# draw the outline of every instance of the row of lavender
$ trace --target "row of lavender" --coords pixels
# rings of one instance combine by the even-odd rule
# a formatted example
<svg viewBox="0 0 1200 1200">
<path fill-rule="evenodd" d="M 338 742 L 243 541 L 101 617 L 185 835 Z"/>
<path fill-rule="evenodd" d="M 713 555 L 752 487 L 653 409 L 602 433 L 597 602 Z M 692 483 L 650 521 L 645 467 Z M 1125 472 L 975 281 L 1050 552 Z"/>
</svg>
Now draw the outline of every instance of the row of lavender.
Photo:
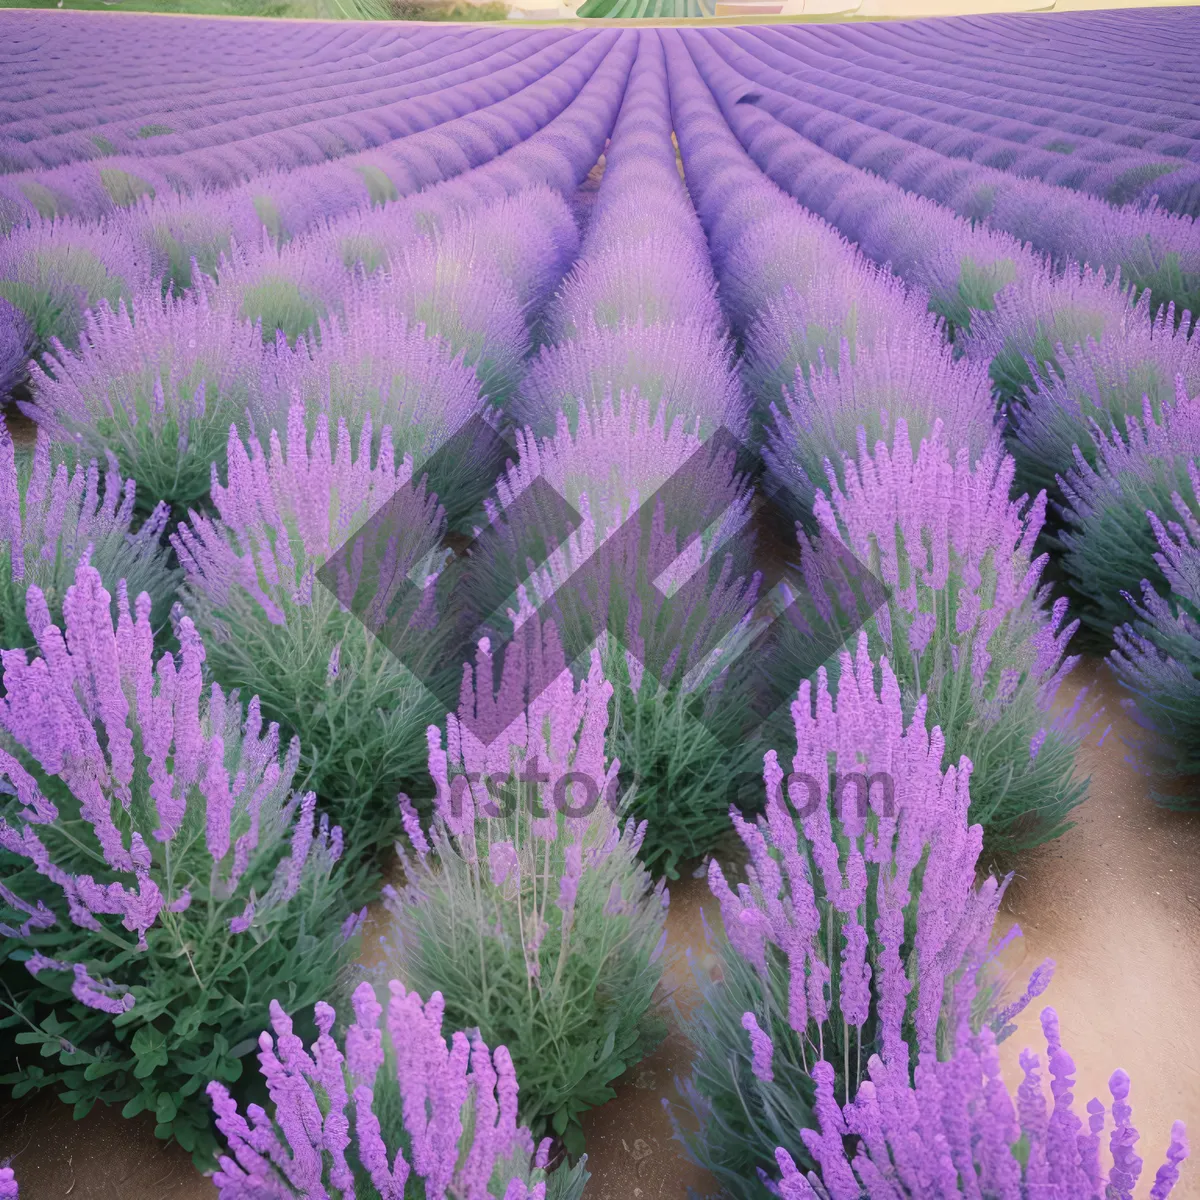
<svg viewBox="0 0 1200 1200">
<path fill-rule="evenodd" d="M 974 884 L 984 834 L 1010 850 L 1055 835 L 1082 794 L 1071 769 L 1086 723 L 1049 717 L 1072 627 L 1037 587 L 1045 500 L 1012 503 L 1013 464 L 998 443 L 987 369 L 1006 348 L 1017 365 L 1079 297 L 1121 328 L 1150 323 L 1117 289 L 1055 274 L 1024 248 L 909 197 L 903 223 L 919 239 L 937 219 L 950 249 L 936 268 L 956 286 L 973 264 L 1007 261 L 1027 292 L 997 276 L 958 328 L 999 337 L 996 352 L 956 359 L 924 292 L 906 288 L 762 176 L 677 34 L 615 38 L 562 116 L 513 149 L 405 201 L 347 215 L 287 244 L 214 256 L 164 300 L 151 267 L 127 314 L 89 313 L 76 354 L 59 347 L 34 373 L 34 413 L 44 431 L 27 483 L 8 468 L 7 528 L 20 531 L 4 636 L 42 652 L 5 658 L 16 809 L 4 848 L 29 864 L 3 898 L 15 910 L 47 1018 L 19 1036 L 58 1063 L 25 1082 L 63 1086 L 82 1108 L 99 1097 L 155 1112 L 162 1132 L 212 1152 L 199 1086 L 208 1077 L 230 1148 L 219 1181 L 232 1197 L 366 1187 L 403 1196 L 409 1164 L 434 1191 L 517 1197 L 545 1188 L 520 1119 L 580 1150 L 579 1118 L 652 1043 L 667 893 L 646 871 L 709 851 L 728 825 L 728 793 L 711 784 L 739 766 L 694 713 L 695 668 L 729 649 L 713 630 L 746 629 L 760 609 L 745 552 L 750 495 L 732 457 L 707 460 L 689 524 L 718 532 L 691 546 L 679 530 L 644 527 L 634 559 L 709 569 L 713 584 L 681 618 L 695 636 L 684 655 L 662 655 L 653 621 L 611 592 L 591 615 L 640 651 L 636 660 L 603 641 L 577 689 L 556 636 L 529 613 L 724 429 L 742 438 L 765 424 L 766 458 L 812 529 L 870 560 L 894 591 L 857 651 L 803 685 L 786 730 L 768 725 L 744 758 L 768 758 L 762 829 L 735 822 L 754 863 L 749 887 L 732 892 L 714 862 L 710 879 L 726 924 L 725 979 L 696 1021 L 695 1151 L 736 1195 L 771 1194 L 756 1172 L 780 1170 L 790 1194 L 857 1195 L 878 1170 L 908 1186 L 943 1155 L 1000 1194 L 1022 1186 L 1011 1103 L 959 1122 L 944 1088 L 997 1090 L 992 1040 L 1048 980 L 1040 971 L 1020 1003 L 981 1017 L 974 991 L 992 984 L 988 944 L 1003 881 Z M 487 516 L 510 555 L 522 548 L 514 515 L 534 479 L 546 479 L 585 519 L 515 598 L 525 656 L 508 655 L 494 701 L 488 649 L 443 737 L 427 693 L 313 577 L 384 500 L 403 506 L 403 574 L 421 569 L 446 524 L 470 512 L 453 477 L 429 496 L 413 469 L 486 399 L 518 420 L 519 459 L 497 483 Z M 280 1009 L 261 1059 L 277 1112 L 243 1124 L 227 1094 L 266 1019 L 259 963 L 295 1017 L 329 989 L 329 964 L 352 957 L 357 926 L 331 897 L 369 894 L 372 842 L 392 840 L 387 821 L 397 789 L 411 850 L 405 891 L 389 897 L 396 938 L 385 974 L 436 1000 L 432 1013 L 397 984 L 384 1042 L 371 989 L 356 991 L 344 1082 L 331 1011 L 320 1007 L 311 1059 Z M 1039 1087 L 1033 1060 L 1021 1119 L 1031 1146 L 1024 1182 L 1099 1189 L 1098 1131 L 1075 1143 L 1063 1087 L 1046 1130 L 1027 1101 Z M 155 500 L 196 509 L 171 537 L 185 576 L 173 628 L 181 653 L 150 664 L 175 587 L 159 544 L 171 512 L 155 508 L 132 541 L 133 486 L 51 467 L 51 441 L 115 460 Z M 621 825 L 605 803 L 578 817 L 496 808 L 480 777 L 509 771 L 515 754 L 556 796 L 582 774 L 605 796 L 632 782 L 639 825 Z M 897 788 L 859 817 L 834 801 L 828 753 L 846 774 L 889 770 Z M 1127 1194 L 1138 1171 L 1123 1084 L 1114 1077 L 1113 1187 Z M 515 690 L 537 699 L 498 739 L 479 740 L 480 715 Z M 916 1151 L 885 1115 L 914 1102 L 930 1116 L 928 1143 Z M 487 1117 L 467 1159 L 457 1156 L 467 1091 Z M 575 197 L 584 243 L 565 205 L 611 135 L 602 182 Z M 794 777 L 821 781 L 815 812 L 773 753 L 795 740 Z M 144 975 L 132 981 L 120 930 L 139 935 Z M 851 1169 L 840 1133 L 879 1134 Z M 434 1033 L 425 1053 L 405 1058 L 412 1018 Z M 441 1042 L 442 1008 L 452 1029 L 481 1029 L 482 1042 Z M 437 792 L 432 829 L 423 826 L 426 753 Z M 1157 1188 L 1165 1195 L 1184 1149 L 1178 1130 Z M 733 357 L 730 328 L 746 348 L 747 404 Z M 52 920 L 62 894 L 87 941 Z M 300 737 L 284 757 L 263 715 Z M 1047 1018 L 1053 1073 L 1071 1071 Z M 68 994 L 85 1023 L 63 1042 Z M 561 1195 L 583 1185 L 579 1170 L 554 1176 Z M 244 714 L 227 690 L 258 697 Z M 674 126 L 689 190 L 676 172 Z"/>
</svg>

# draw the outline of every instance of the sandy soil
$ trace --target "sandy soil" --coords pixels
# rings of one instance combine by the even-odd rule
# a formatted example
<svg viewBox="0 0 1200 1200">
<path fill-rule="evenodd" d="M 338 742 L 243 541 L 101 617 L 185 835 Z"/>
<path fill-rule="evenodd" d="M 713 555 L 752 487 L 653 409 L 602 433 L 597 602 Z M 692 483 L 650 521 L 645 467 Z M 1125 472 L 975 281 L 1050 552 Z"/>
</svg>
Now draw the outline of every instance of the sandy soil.
<svg viewBox="0 0 1200 1200">
<path fill-rule="evenodd" d="M 1049 1002 L 1060 1014 L 1064 1044 L 1078 1062 L 1078 1110 L 1091 1095 L 1107 1096 L 1106 1082 L 1112 1069 L 1123 1066 L 1133 1078 L 1132 1102 L 1147 1166 L 1138 1195 L 1146 1198 L 1175 1117 L 1200 1131 L 1200 937 L 1196 937 L 1200 910 L 1200 816 L 1169 813 L 1152 805 L 1145 781 L 1126 764 L 1122 736 L 1130 731 L 1101 669 L 1082 667 L 1080 683 L 1092 682 L 1107 704 L 1115 726 L 1102 744 L 1086 748 L 1081 766 L 1092 774 L 1092 790 L 1073 831 L 1026 857 L 1006 899 L 1005 915 L 1021 924 L 1025 934 L 1009 961 L 1020 978 L 1045 957 L 1055 958 L 1059 971 L 1044 998 L 1020 1019 L 1018 1031 L 1004 1046 L 1005 1068 L 1013 1085 L 1021 1078 L 1016 1056 L 1023 1046 L 1043 1047 L 1036 1011 Z M 212 1186 L 193 1172 L 186 1154 L 155 1142 L 150 1122 L 123 1121 L 115 1111 L 98 1110 L 81 1122 L 72 1122 L 68 1108 L 51 1098 L 17 1104 L 0 1102 L 0 1162 L 11 1156 L 18 1171 L 24 1200 L 211 1200 Z M 586 1124 L 593 1179 L 586 1194 L 595 1200 L 687 1200 L 689 1187 L 701 1196 L 712 1191 L 711 1181 L 686 1161 L 661 1102 L 675 1096 L 674 1078 L 687 1071 L 688 1046 L 677 1032 L 620 1086 L 618 1098 L 591 1114 Z M 671 943 L 704 955 L 699 906 L 716 915 L 703 880 L 687 879 L 672 888 Z M 679 1004 L 686 1008 L 694 992 L 682 954 L 671 970 Z M 1200 1166 L 1187 1164 L 1175 1196 L 1182 1200 L 1200 1198 Z"/>
</svg>

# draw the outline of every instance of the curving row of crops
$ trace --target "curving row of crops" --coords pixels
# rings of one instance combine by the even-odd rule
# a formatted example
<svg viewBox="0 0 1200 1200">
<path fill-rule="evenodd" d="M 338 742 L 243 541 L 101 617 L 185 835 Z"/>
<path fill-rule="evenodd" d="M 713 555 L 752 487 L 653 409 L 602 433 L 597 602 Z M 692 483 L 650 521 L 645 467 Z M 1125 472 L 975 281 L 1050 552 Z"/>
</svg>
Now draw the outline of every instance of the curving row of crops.
<svg viewBox="0 0 1200 1200">
<path fill-rule="evenodd" d="M 233 24 L 32 13 L 5 15 L 0 120 L 0 392 L 34 430 L 0 439 L 0 1083 L 152 1117 L 229 1199 L 288 1196 L 573 1200 L 588 1186 L 583 1119 L 665 1035 L 668 881 L 702 863 L 721 916 L 699 1006 L 683 1022 L 695 1055 L 674 1104 L 687 1152 L 738 1200 L 982 1196 L 1131 1197 L 1142 1170 L 1123 1071 L 1080 1118 L 1054 1010 L 1043 1010 L 1051 1099 L 1032 1053 L 1015 1097 L 1001 1079 L 997 1046 L 1051 978 L 1046 962 L 1009 996 L 993 927 L 1021 855 L 1063 834 L 1088 794 L 1076 757 L 1107 719 L 1071 676 L 1082 652 L 1106 656 L 1145 735 L 1132 752 L 1159 787 L 1192 802 L 1200 722 L 1200 292 L 1192 12 L 769 29 L 505 30 Z M 1188 1145 L 1181 1123 L 1156 1145 L 1155 1200 L 1171 1192 Z M 362 951 L 370 904 L 382 946 Z"/>
</svg>

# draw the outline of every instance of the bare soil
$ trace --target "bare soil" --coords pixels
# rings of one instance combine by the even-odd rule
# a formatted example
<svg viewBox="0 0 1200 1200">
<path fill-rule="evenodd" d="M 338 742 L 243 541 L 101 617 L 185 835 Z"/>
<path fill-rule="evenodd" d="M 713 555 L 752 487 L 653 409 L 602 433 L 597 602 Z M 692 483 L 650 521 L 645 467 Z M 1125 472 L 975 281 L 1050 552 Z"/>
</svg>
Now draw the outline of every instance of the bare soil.
<svg viewBox="0 0 1200 1200">
<path fill-rule="evenodd" d="M 1131 1098 L 1146 1166 L 1137 1196 L 1147 1197 L 1174 1118 L 1200 1129 L 1200 817 L 1156 808 L 1147 781 L 1125 761 L 1130 726 L 1101 667 L 1088 663 L 1080 668 L 1078 684 L 1091 683 L 1107 705 L 1113 728 L 1101 745 L 1095 736 L 1083 753 L 1081 767 L 1093 777 L 1089 798 L 1077 812 L 1077 826 L 1060 839 L 1025 856 L 1005 898 L 1005 916 L 1020 923 L 1025 934 L 1007 958 L 1021 982 L 1035 964 L 1050 956 L 1059 966 L 1048 992 L 1025 1013 L 1002 1050 L 1006 1074 L 1014 1087 L 1021 1077 L 1016 1055 L 1026 1045 L 1045 1051 L 1036 1013 L 1052 1004 L 1059 1014 L 1064 1045 L 1077 1061 L 1077 1112 L 1094 1095 L 1106 1098 L 1110 1071 L 1122 1066 L 1133 1079 Z M 69 1107 L 47 1096 L 19 1103 L 0 1102 L 0 1163 L 10 1157 L 20 1179 L 22 1200 L 210 1200 L 213 1186 L 193 1172 L 187 1155 L 155 1141 L 150 1121 L 123 1121 L 115 1110 L 98 1109 L 81 1122 L 72 1122 Z M 617 1098 L 590 1115 L 586 1125 L 592 1181 L 586 1194 L 593 1200 L 687 1200 L 689 1189 L 702 1196 L 716 1191 L 711 1180 L 686 1160 L 662 1103 L 676 1098 L 674 1079 L 688 1070 L 688 1047 L 677 1031 L 620 1085 Z M 696 994 L 682 949 L 705 955 L 700 906 L 715 920 L 715 907 L 702 880 L 688 879 L 671 889 L 670 945 L 681 953 L 670 970 L 678 1004 L 685 1010 Z M 1200 1199 L 1200 1164 L 1186 1163 L 1174 1198 Z"/>
</svg>

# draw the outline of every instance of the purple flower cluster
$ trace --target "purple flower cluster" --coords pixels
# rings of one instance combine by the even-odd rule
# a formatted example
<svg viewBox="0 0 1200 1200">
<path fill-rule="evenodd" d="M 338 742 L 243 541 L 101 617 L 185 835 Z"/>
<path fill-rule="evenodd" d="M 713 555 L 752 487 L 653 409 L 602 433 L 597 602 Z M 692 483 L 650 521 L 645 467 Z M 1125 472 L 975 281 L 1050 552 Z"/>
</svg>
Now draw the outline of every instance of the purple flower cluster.
<svg viewBox="0 0 1200 1200">
<path fill-rule="evenodd" d="M 1180 385 L 1187 395 L 1200 394 L 1200 341 L 1189 337 L 1186 325 L 1176 325 L 1173 306 L 1162 309 L 1154 321 L 1147 320 L 1144 305 L 1109 314 L 1093 311 L 1088 318 L 1085 305 L 1075 309 L 1084 322 L 1072 318 L 1073 333 L 1059 339 L 1068 349 L 1063 355 L 1054 347 L 1054 370 L 1046 373 L 1011 409 L 1012 435 L 1010 442 L 1022 479 L 1032 487 L 1054 489 L 1057 475 L 1066 473 L 1073 466 L 1075 445 L 1093 465 L 1096 451 L 1092 436 L 1092 421 L 1103 429 L 1123 425 L 1128 416 L 1139 416 L 1146 398 L 1156 414 L 1173 401 Z M 1093 321 L 1102 334 L 1100 341 L 1091 335 L 1070 350 L 1071 340 Z M 1045 322 L 1054 331 L 1045 341 L 1062 332 L 1064 310 L 1060 309 L 1058 318 Z M 1024 340 L 1019 336 L 1010 347 Z"/>
<path fill-rule="evenodd" d="M 353 438 L 345 418 L 317 411 L 310 435 L 304 404 L 294 396 L 284 428 L 271 431 L 266 447 L 255 436 L 244 442 L 235 429 L 229 431 L 223 483 L 213 465 L 212 500 L 215 515 L 192 511 L 170 538 L 185 574 L 183 604 L 205 635 L 211 672 L 226 686 L 244 688 L 259 696 L 267 714 L 298 734 L 312 782 L 351 837 L 390 842 L 396 831 L 392 801 L 419 771 L 424 755 L 424 729 L 435 714 L 435 704 L 418 679 L 368 630 L 398 627 L 391 607 L 398 583 L 417 568 L 427 578 L 446 523 L 437 499 L 411 483 L 412 459 L 397 462 L 388 428 L 377 435 L 368 411 Z M 339 569 L 332 590 L 317 579 L 317 572 L 360 530 L 358 549 Z M 434 593 L 427 588 L 413 621 L 426 621 Z M 371 524 L 367 520 L 387 505 L 386 516 Z"/>
<path fill-rule="evenodd" d="M 767 795 L 765 815 L 752 825 L 733 811 L 734 826 L 749 853 L 748 882 L 733 890 L 715 859 L 708 875 L 730 945 L 763 978 L 764 998 L 769 992 L 769 956 L 778 955 L 787 963 L 787 1023 L 800 1039 L 803 1054 L 819 1059 L 835 1024 L 855 1030 L 861 1051 L 867 1019 L 874 1016 L 874 1041 L 887 1068 L 907 1081 L 909 1056 L 905 1038 L 911 1024 L 919 1051 L 935 1055 L 946 1003 L 959 1012 L 969 1011 L 1005 884 L 990 876 L 978 888 L 974 879 L 984 830 L 968 823 L 970 762 L 964 759 L 942 771 L 944 740 L 940 728 L 927 729 L 924 697 L 909 722 L 904 717 L 898 681 L 886 659 L 879 662 L 880 685 L 863 635 L 855 658 L 843 653 L 836 697 L 822 668 L 815 689 L 805 680 L 792 710 L 798 746 L 787 778 L 773 750 L 766 756 L 764 773 Z M 908 921 L 915 919 L 912 978 L 901 956 Z M 858 778 L 867 790 L 857 806 L 847 799 L 846 781 Z M 755 1061 L 767 1059 L 765 1047 L 757 1044 Z M 831 791 L 831 772 L 840 783 L 840 796 Z"/>
<path fill-rule="evenodd" d="M 487 640 L 480 642 L 475 670 L 466 669 L 459 711 L 447 715 L 445 742 L 437 726 L 429 727 L 429 770 L 436 790 L 433 822 L 427 837 L 407 802 L 404 821 L 417 857 L 405 857 L 405 888 L 384 890 L 393 924 L 385 970 L 423 992 L 445 989 L 448 1012 L 459 1027 L 479 1027 L 486 1040 L 506 1043 L 530 1091 L 525 1112 L 542 1127 L 557 1111 L 577 1123 L 576 1114 L 610 1096 L 609 1082 L 648 1050 L 646 1024 L 661 976 L 668 894 L 662 881 L 654 886 L 637 857 L 647 826 L 619 817 L 618 762 L 607 758 L 605 744 L 612 687 L 604 678 L 598 651 L 593 650 L 587 677 L 576 686 L 551 625 L 539 627 L 536 619 L 526 623 L 506 651 L 499 687 L 493 692 L 494 660 Z"/>
<path fill-rule="evenodd" d="M 136 594 L 148 593 L 152 601 L 152 623 L 156 629 L 164 620 L 174 582 L 161 541 L 169 513 L 166 505 L 160 503 L 133 534 L 135 482 L 123 481 L 111 460 L 101 488 L 99 467 L 94 460 L 86 471 L 78 464 L 72 472 L 62 463 L 52 470 L 50 438 L 39 429 L 30 462 L 19 464 L 12 438 L 0 417 L 0 559 L 0 634 L 6 646 L 33 646 L 36 640 L 25 619 L 25 594 L 28 586 L 38 586 L 55 620 L 60 619 L 62 599 L 82 559 L 97 569 L 108 588 L 115 590 L 120 580 Z"/>
<path fill-rule="evenodd" d="M 9 1167 L 0 1167 L 0 1200 L 19 1200 L 19 1190 L 14 1171 Z"/>
<path fill-rule="evenodd" d="M 1088 1102 L 1086 1123 L 1074 1109 L 1075 1064 L 1061 1044 L 1057 1014 L 1049 1007 L 1041 1012 L 1052 1103 L 1047 1106 L 1039 1057 L 1027 1048 L 1020 1056 L 1024 1077 L 1014 1098 L 1002 1079 L 994 1035 L 988 1027 L 973 1035 L 965 1028 L 952 1057 L 940 1062 L 933 1053 L 922 1053 L 913 1084 L 874 1056 L 869 1063 L 870 1079 L 862 1083 L 853 1101 L 840 1106 L 835 1096 L 833 1068 L 822 1060 L 813 1070 L 819 1128 L 799 1131 L 818 1171 L 803 1173 L 785 1148 L 776 1151 L 780 1172 L 777 1194 L 785 1200 L 882 1200 L 900 1195 L 927 1200 L 946 1200 L 966 1194 L 1013 1199 L 1042 1194 L 1085 1200 L 1101 1195 L 1130 1200 L 1144 1164 L 1133 1148 L 1140 1135 L 1130 1122 L 1129 1077 L 1118 1069 L 1110 1079 L 1112 1129 L 1107 1143 L 1112 1165 L 1106 1173 L 1101 1166 L 1102 1135 L 1106 1124 L 1105 1105 L 1095 1098 Z M 1158 1169 L 1150 1194 L 1153 1200 L 1166 1200 L 1179 1178 L 1179 1165 L 1189 1154 L 1184 1125 L 1174 1122 L 1165 1161 Z M 853 1137 L 858 1148 L 849 1152 L 846 1139 Z"/>
<path fill-rule="evenodd" d="M 278 1002 L 271 1001 L 272 1034 L 261 1034 L 259 1060 L 272 1105 L 272 1112 L 250 1103 L 245 1119 L 222 1083 L 208 1084 L 218 1128 L 229 1144 L 214 1178 L 222 1200 L 325 1196 L 330 1188 L 347 1197 L 369 1187 L 384 1200 L 404 1200 L 418 1180 L 429 1200 L 442 1200 L 451 1195 L 469 1200 L 545 1200 L 548 1139 L 536 1151 L 528 1128 L 517 1124 L 518 1079 L 506 1047 L 491 1050 L 478 1033 L 454 1032 L 448 1043 L 442 1033 L 444 1002 L 439 992 L 423 1003 L 419 995 L 392 980 L 386 1016 L 371 985 L 363 982 L 353 993 L 354 1022 L 349 1025 L 341 1047 L 332 1035 L 336 1014 L 327 1003 L 316 1004 L 317 1039 L 308 1051 Z M 380 1123 L 397 1109 L 400 1120 Z"/>
<path fill-rule="evenodd" d="M 535 362 L 516 402 L 517 415 L 543 433 L 553 427 L 560 410 L 574 421 L 581 408 L 636 392 L 655 408 L 663 406 L 669 427 L 678 417 L 690 423 L 699 417 L 702 437 L 721 424 L 740 432 L 746 421 L 704 236 L 678 172 L 668 117 L 668 85 L 662 46 L 657 36 L 639 39 L 637 55 L 605 159 L 604 172 L 579 259 L 546 314 L 547 345 Z"/>
<path fill-rule="evenodd" d="M 1093 422 L 1094 467 L 1076 447 L 1074 467 L 1059 479 L 1065 501 L 1061 539 L 1064 550 L 1063 563 L 1073 589 L 1085 600 L 1079 611 L 1082 619 L 1105 639 L 1128 618 L 1126 594 L 1137 595 L 1146 580 L 1157 592 L 1166 593 L 1168 585 L 1155 559 L 1155 543 L 1146 514 L 1152 510 L 1162 520 L 1182 519 L 1171 498 L 1178 493 L 1189 506 L 1200 500 L 1192 491 L 1191 464 L 1200 460 L 1200 396 L 1189 398 L 1181 388 L 1174 402 L 1161 404 L 1157 414 L 1148 397 L 1143 402 L 1141 417 L 1126 416 L 1124 433 L 1115 425 L 1106 431 Z"/>
<path fill-rule="evenodd" d="M 164 873 L 161 856 L 187 823 L 202 823 L 211 872 L 210 893 L 228 898 L 236 893 L 262 839 L 265 849 L 294 825 L 292 853 L 280 866 L 272 891 L 257 901 L 258 913 L 288 902 L 296 892 L 310 856 L 336 861 L 341 835 L 323 819 L 321 836 L 314 841 L 314 796 L 288 803 L 288 786 L 299 755 L 294 745 L 281 765 L 277 727 L 264 730 L 256 699 L 246 714 L 214 684 L 205 702 L 202 675 L 204 648 L 190 620 L 180 622 L 180 661 L 166 655 L 153 664 L 149 597 L 140 595 L 132 609 L 122 584 L 113 626 L 110 597 L 95 568 L 83 563 L 63 599 L 64 629 L 52 622 L 42 591 L 29 588 L 29 621 L 42 655 L 31 660 L 24 650 L 3 651 L 5 697 L 0 708 L 0 723 L 16 747 L 0 763 L 20 806 L 0 821 L 0 848 L 30 864 L 64 898 L 72 923 L 83 930 L 102 933 L 101 915 L 120 916 L 141 950 L 165 907 L 174 913 L 187 907 L 195 883 L 182 872 Z M 71 855 L 59 836 L 60 805 L 49 796 L 38 778 L 60 778 L 71 801 L 62 818 L 80 818 L 112 883 L 98 883 L 93 874 L 64 869 L 55 856 Z M 100 1007 L 97 985 L 84 979 L 83 1002 Z M 94 955 L 102 943 L 83 937 L 80 945 Z"/>
<path fill-rule="evenodd" d="M 137 480 L 145 495 L 179 505 L 193 504 L 208 492 L 212 464 L 224 446 L 231 423 L 253 423 L 264 416 L 260 393 L 262 350 L 258 332 L 235 314 L 213 306 L 203 294 L 164 298 L 155 287 L 114 308 L 103 304 L 87 313 L 86 334 L 77 354 L 60 347 L 47 371 L 35 366 L 32 373 L 33 402 L 29 414 L 57 438 L 74 444 L 85 457 L 114 455 L 123 474 Z"/>
<path fill-rule="evenodd" d="M 1195 504 L 1190 504 L 1177 492 L 1170 498 L 1180 521 L 1163 522 L 1152 510 L 1146 514 L 1158 547 L 1153 559 L 1170 590 L 1160 594 L 1148 581 L 1142 580 L 1140 601 L 1130 594 L 1136 620 L 1113 629 L 1115 647 L 1108 659 L 1129 696 L 1125 703 L 1139 725 L 1150 732 L 1154 741 L 1144 747 L 1153 766 L 1166 772 L 1193 775 L 1200 764 L 1197 748 L 1200 744 L 1200 522 Z M 1194 461 L 1187 466 L 1193 496 L 1200 496 L 1200 471 Z"/>
<path fill-rule="evenodd" d="M 838 358 L 805 375 L 798 367 L 792 389 L 784 391 L 782 403 L 771 405 L 772 425 L 768 428 L 764 459 L 777 480 L 799 496 L 805 508 L 811 510 L 817 489 L 825 484 L 827 465 L 844 482 L 844 455 L 852 454 L 859 444 L 859 429 L 867 446 L 887 441 L 900 420 L 904 422 L 912 447 L 931 436 L 938 422 L 945 445 L 966 450 L 969 461 L 977 461 L 996 438 L 994 403 L 987 371 L 977 364 L 956 360 L 951 347 L 930 338 L 924 329 L 890 325 L 872 347 L 859 344 L 852 357 L 849 342 L 843 342 Z"/>
<path fill-rule="evenodd" d="M 0 296 L 22 312 L 35 340 L 34 349 L 40 353 L 51 348 L 57 340 L 73 351 L 78 345 L 85 326 L 85 312 L 104 301 L 115 308 L 121 300 L 129 300 L 150 282 L 150 257 L 118 223 L 91 224 L 62 218 L 18 227 L 0 240 Z"/>
<path fill-rule="evenodd" d="M 1072 728 L 1073 714 L 1051 721 L 1049 714 L 1061 682 L 1078 660 L 1063 654 L 1079 622 L 1066 623 L 1067 601 L 1061 598 L 1047 610 L 1047 588 L 1038 586 L 1047 556 L 1034 557 L 1035 544 L 1043 526 L 1046 500 L 1043 492 L 1027 507 L 1027 497 L 1010 501 L 1015 463 L 994 443 L 973 463 L 965 447 L 953 454 L 944 441 L 938 420 L 915 454 L 903 420 L 897 420 L 892 448 L 881 441 L 871 453 L 861 432 L 858 461 L 845 460 L 843 485 L 829 468 L 829 492 L 817 492 L 813 513 L 820 528 L 862 558 L 889 588 L 889 601 L 873 618 L 874 633 L 908 689 L 928 695 L 931 719 L 943 727 L 952 754 L 965 754 L 975 765 L 972 789 L 975 815 L 992 838 L 1035 826 L 1042 838 L 1055 830 L 1083 793 L 1069 784 L 1070 764 L 1039 757 L 1047 735 L 1067 751 L 1087 727 Z M 994 748 L 1015 743 L 1029 744 L 1030 764 L 1023 789 L 1011 787 L 1007 756 Z M 972 721 L 964 721 L 958 679 L 966 673 Z"/>
</svg>

